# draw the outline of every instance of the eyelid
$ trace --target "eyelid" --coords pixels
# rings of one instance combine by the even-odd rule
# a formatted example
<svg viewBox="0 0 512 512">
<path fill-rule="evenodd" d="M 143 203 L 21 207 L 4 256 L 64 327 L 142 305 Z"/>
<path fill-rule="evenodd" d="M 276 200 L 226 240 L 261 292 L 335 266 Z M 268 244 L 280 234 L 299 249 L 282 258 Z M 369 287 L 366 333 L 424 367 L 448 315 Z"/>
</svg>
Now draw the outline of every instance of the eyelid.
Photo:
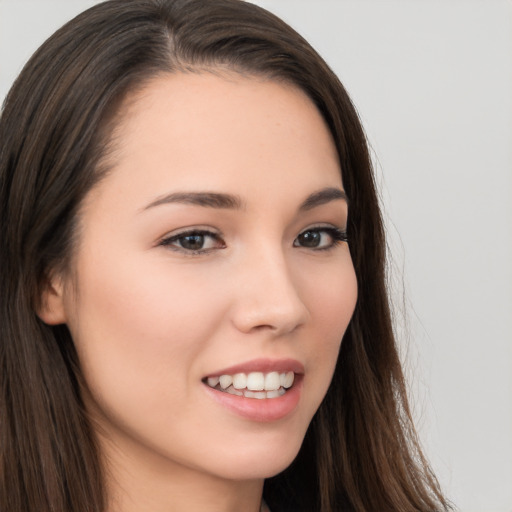
<svg viewBox="0 0 512 512">
<path fill-rule="evenodd" d="M 307 231 L 319 231 L 324 230 L 337 232 L 346 235 L 347 231 L 347 227 L 340 227 L 339 225 L 328 223 L 324 224 L 320 223 L 318 224 L 313 224 L 306 227 L 300 230 L 299 234 L 303 233 Z"/>
</svg>

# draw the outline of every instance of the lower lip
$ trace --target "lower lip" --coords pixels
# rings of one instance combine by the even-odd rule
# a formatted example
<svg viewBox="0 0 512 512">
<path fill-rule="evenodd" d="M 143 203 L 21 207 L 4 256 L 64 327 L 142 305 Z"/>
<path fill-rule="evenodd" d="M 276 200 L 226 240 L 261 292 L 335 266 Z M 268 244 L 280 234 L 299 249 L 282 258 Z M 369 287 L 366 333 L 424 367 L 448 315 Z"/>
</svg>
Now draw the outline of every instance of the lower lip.
<svg viewBox="0 0 512 512">
<path fill-rule="evenodd" d="M 204 384 L 206 390 L 212 398 L 225 407 L 238 415 L 253 421 L 264 422 L 270 422 L 279 420 L 291 414 L 297 407 L 300 397 L 302 389 L 302 375 L 296 375 L 293 386 L 283 395 L 277 398 L 257 399 L 234 395 L 214 389 Z"/>
</svg>

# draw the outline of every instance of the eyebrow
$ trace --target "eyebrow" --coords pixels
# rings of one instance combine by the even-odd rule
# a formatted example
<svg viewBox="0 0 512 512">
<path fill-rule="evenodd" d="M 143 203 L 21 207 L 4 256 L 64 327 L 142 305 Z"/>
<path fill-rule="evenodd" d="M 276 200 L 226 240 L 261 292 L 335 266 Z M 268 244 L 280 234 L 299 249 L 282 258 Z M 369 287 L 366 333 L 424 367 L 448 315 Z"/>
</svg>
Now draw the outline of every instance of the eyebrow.
<svg viewBox="0 0 512 512">
<path fill-rule="evenodd" d="M 244 203 L 239 196 L 230 194 L 213 192 L 175 192 L 158 198 L 146 206 L 143 210 L 147 210 L 154 207 L 165 204 L 179 203 L 195 205 L 208 208 L 240 210 L 244 208 Z M 343 190 L 333 187 L 327 187 L 309 195 L 300 205 L 299 211 L 307 211 L 319 206 L 335 200 L 343 200 L 348 203 L 347 195 Z"/>
<path fill-rule="evenodd" d="M 244 205 L 242 200 L 238 196 L 224 193 L 204 192 L 176 192 L 158 198 L 145 207 L 144 210 L 164 204 L 180 203 L 189 204 L 210 208 L 223 209 L 233 209 L 238 210 L 243 209 Z"/>
<path fill-rule="evenodd" d="M 299 208 L 300 211 L 306 211 L 335 200 L 342 200 L 348 203 L 348 198 L 345 192 L 339 188 L 331 187 L 327 187 L 325 188 L 313 193 L 306 198 Z"/>
</svg>

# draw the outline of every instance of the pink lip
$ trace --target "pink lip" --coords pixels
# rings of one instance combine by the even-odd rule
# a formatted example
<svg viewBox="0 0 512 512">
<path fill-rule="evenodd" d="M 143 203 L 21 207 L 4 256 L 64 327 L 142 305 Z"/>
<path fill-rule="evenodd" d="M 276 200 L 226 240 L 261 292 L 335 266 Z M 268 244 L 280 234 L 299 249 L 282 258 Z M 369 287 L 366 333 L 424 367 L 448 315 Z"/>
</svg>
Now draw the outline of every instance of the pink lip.
<svg viewBox="0 0 512 512">
<path fill-rule="evenodd" d="M 292 387 L 281 397 L 269 399 L 261 399 L 241 397 L 217 390 L 204 384 L 205 391 L 219 404 L 237 415 L 253 421 L 262 422 L 270 422 L 279 420 L 291 414 L 296 408 L 299 402 L 301 394 L 303 381 L 302 374 L 296 377 Z"/>
<path fill-rule="evenodd" d="M 268 359 L 256 359 L 212 373 L 210 376 L 232 375 L 236 373 L 248 373 L 258 371 L 265 373 L 272 371 L 284 372 L 292 371 L 296 374 L 293 386 L 283 395 L 277 398 L 265 399 L 248 398 L 230 394 L 210 387 L 205 382 L 204 389 L 217 403 L 239 416 L 258 422 L 273 422 L 284 418 L 295 410 L 299 402 L 303 386 L 304 366 L 298 361 L 291 359 L 272 360 Z"/>
<path fill-rule="evenodd" d="M 239 373 L 261 372 L 265 373 L 273 371 L 284 372 L 292 371 L 296 374 L 304 374 L 304 366 L 299 361 L 292 359 L 275 359 L 261 358 L 234 365 L 212 373 L 207 376 L 212 377 L 224 375 L 232 375 Z"/>
</svg>

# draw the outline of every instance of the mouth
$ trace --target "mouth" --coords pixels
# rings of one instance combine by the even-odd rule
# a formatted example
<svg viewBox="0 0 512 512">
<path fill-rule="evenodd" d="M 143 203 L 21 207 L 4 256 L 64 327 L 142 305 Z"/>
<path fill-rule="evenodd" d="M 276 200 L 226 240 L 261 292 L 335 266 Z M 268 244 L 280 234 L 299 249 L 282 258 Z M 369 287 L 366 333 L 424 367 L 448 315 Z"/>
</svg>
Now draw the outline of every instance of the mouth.
<svg viewBox="0 0 512 512">
<path fill-rule="evenodd" d="M 271 422 L 290 417 L 299 405 L 303 386 L 305 368 L 302 363 L 294 359 L 273 359 L 261 358 L 245 362 L 219 370 L 206 376 L 202 380 L 205 389 L 210 397 L 223 407 L 235 414 L 251 421 L 264 422 Z"/>
<path fill-rule="evenodd" d="M 293 385 L 295 378 L 295 373 L 292 371 L 283 372 L 271 371 L 266 373 L 260 372 L 226 374 L 208 377 L 202 380 L 206 385 L 218 391 L 242 397 L 256 399 L 273 399 L 281 397 L 286 394 Z"/>
</svg>

